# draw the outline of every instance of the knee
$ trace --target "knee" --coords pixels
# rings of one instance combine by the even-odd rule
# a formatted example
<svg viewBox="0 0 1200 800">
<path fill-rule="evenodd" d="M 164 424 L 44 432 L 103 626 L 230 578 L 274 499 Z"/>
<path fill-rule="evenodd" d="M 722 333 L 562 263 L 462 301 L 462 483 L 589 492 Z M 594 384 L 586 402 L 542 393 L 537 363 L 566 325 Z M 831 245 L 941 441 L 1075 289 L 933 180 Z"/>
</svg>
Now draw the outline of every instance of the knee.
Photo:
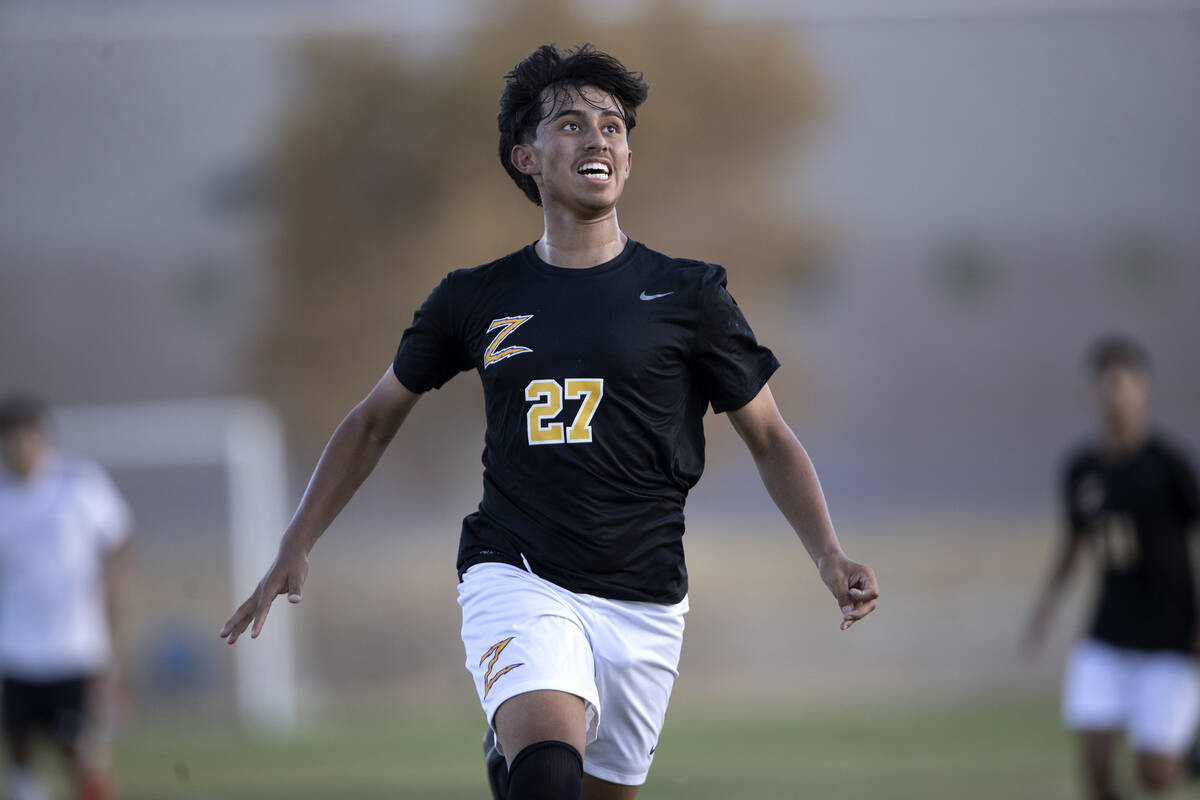
<svg viewBox="0 0 1200 800">
<path fill-rule="evenodd" d="M 582 757 L 575 747 L 560 741 L 549 740 L 528 745 L 513 758 L 509 767 L 508 800 L 579 800 L 582 789 Z"/>
<path fill-rule="evenodd" d="M 1137 771 L 1139 782 L 1145 790 L 1153 794 L 1164 792 L 1173 786 L 1179 773 L 1179 762 L 1175 759 L 1145 754 L 1140 754 L 1137 760 Z"/>
</svg>

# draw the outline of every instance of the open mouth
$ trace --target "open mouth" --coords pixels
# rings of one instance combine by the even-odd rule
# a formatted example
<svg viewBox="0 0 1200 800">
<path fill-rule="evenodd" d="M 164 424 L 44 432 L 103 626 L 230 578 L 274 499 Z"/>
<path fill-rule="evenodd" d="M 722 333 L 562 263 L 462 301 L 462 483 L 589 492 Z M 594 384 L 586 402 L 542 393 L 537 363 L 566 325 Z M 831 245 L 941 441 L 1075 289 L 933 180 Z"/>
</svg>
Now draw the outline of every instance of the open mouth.
<svg viewBox="0 0 1200 800">
<path fill-rule="evenodd" d="M 576 171 L 581 175 L 590 180 L 596 182 L 606 182 L 612 178 L 612 170 L 611 166 L 603 162 L 595 161 L 583 163 Z"/>
</svg>

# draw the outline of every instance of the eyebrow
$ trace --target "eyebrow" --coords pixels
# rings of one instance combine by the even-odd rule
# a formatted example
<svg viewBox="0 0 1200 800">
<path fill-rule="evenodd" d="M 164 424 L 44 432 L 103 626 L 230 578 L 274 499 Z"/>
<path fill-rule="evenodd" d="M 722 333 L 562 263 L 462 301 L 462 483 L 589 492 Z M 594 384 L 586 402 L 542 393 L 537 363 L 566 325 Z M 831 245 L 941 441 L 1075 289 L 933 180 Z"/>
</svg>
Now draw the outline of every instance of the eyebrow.
<svg viewBox="0 0 1200 800">
<path fill-rule="evenodd" d="M 579 116 L 587 112 L 575 107 L 571 107 L 562 109 L 550 117 L 548 121 L 552 123 L 565 116 L 574 114 Z M 614 117 L 624 122 L 625 120 L 624 115 L 617 109 L 611 107 L 607 107 L 603 109 L 599 109 L 599 115 L 602 117 Z"/>
</svg>

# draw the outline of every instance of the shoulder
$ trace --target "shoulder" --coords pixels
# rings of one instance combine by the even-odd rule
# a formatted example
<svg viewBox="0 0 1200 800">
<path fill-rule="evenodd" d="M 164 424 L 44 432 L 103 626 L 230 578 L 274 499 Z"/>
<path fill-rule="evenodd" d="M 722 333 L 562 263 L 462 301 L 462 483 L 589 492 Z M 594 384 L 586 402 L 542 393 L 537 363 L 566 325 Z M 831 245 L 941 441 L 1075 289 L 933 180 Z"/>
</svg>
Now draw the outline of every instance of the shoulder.
<svg viewBox="0 0 1200 800">
<path fill-rule="evenodd" d="M 669 273 L 681 280 L 695 284 L 716 283 L 722 286 L 726 279 L 726 269 L 721 265 L 697 259 L 671 256 L 656 250 L 640 242 L 636 242 L 638 251 L 635 256 L 643 261 L 644 265 L 652 266 L 664 272 Z"/>
<path fill-rule="evenodd" d="M 4 471 L 0 469 L 0 505 L 6 503 L 10 497 L 15 495 L 18 487 L 17 480 Z"/>
<path fill-rule="evenodd" d="M 516 251 L 494 261 L 474 267 L 454 270 L 446 274 L 432 290 L 417 312 L 417 317 L 436 321 L 448 330 L 455 330 L 464 318 L 499 286 L 518 280 L 516 274 L 523 251 Z"/>
<path fill-rule="evenodd" d="M 75 482 L 92 480 L 101 469 L 96 464 L 85 457 L 56 451 L 49 458 L 45 467 L 45 477 L 55 481 L 76 483 Z"/>
<path fill-rule="evenodd" d="M 1159 430 L 1152 435 L 1148 445 L 1149 452 L 1159 459 L 1166 462 L 1172 469 L 1189 475 L 1193 474 L 1193 460 L 1184 446 Z"/>
<path fill-rule="evenodd" d="M 434 289 L 427 302 L 429 308 L 439 309 L 454 325 L 469 316 L 499 288 L 512 285 L 521 280 L 521 262 L 526 257 L 524 248 L 487 263 L 474 267 L 457 269 L 448 273 Z"/>
<path fill-rule="evenodd" d="M 470 291 L 497 279 L 503 280 L 513 275 L 525 253 L 526 247 L 490 262 L 473 267 L 457 269 L 449 272 L 443 280 L 443 285 L 448 289 L 456 291 L 464 290 Z"/>
<path fill-rule="evenodd" d="M 1098 466 L 1100 459 L 1099 451 L 1092 442 L 1080 442 L 1069 449 L 1062 461 L 1061 473 L 1065 480 L 1072 482 L 1077 480 L 1083 475 L 1093 470 Z"/>
<path fill-rule="evenodd" d="M 674 257 L 655 250 L 641 243 L 637 243 L 638 252 L 633 256 L 639 260 L 639 274 L 654 277 L 658 284 L 669 287 L 702 306 L 727 286 L 727 272 L 721 265 L 696 259 Z"/>
<path fill-rule="evenodd" d="M 90 459 L 77 455 L 56 453 L 48 468 L 50 478 L 81 491 L 110 491 L 112 483 L 108 475 L 100 465 Z"/>
</svg>

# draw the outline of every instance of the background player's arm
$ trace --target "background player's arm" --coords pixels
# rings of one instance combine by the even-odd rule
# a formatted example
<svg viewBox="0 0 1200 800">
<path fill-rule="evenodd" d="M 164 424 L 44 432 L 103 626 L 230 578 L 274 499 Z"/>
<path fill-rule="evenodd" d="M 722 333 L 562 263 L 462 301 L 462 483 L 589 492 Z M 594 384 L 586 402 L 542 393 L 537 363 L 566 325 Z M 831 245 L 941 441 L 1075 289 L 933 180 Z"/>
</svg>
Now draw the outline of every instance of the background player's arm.
<svg viewBox="0 0 1200 800">
<path fill-rule="evenodd" d="M 126 534 L 118 545 L 104 554 L 102 568 L 103 591 L 106 616 L 115 653 L 123 650 L 125 627 L 124 607 L 130 581 L 129 576 L 132 546 L 132 538 Z"/>
<path fill-rule="evenodd" d="M 126 620 L 125 608 L 131 581 L 132 537 L 126 532 L 119 544 L 104 553 L 102 565 L 102 584 L 105 613 L 113 649 L 113 659 L 109 669 L 95 676 L 90 684 L 88 701 L 91 706 L 91 713 L 99 719 L 111 721 L 120 701 L 127 696 L 121 654 L 125 652 Z"/>
<path fill-rule="evenodd" d="M 1179 459 L 1177 465 L 1179 494 L 1183 513 L 1189 522 L 1187 547 L 1192 571 L 1196 626 L 1194 634 L 1193 651 L 1195 655 L 1200 656 L 1200 486 L 1198 486 L 1194 470 L 1188 460 Z"/>
<path fill-rule="evenodd" d="M 1192 568 L 1194 597 L 1196 610 L 1195 617 L 1197 621 L 1193 645 L 1193 653 L 1200 658 L 1200 524 L 1196 524 L 1191 527 L 1188 545 L 1190 560 Z"/>
<path fill-rule="evenodd" d="M 1034 607 L 1026 633 L 1025 645 L 1028 650 L 1033 650 L 1040 646 L 1046 635 L 1054 610 L 1057 606 L 1060 596 L 1067 586 L 1083 549 L 1085 539 L 1084 531 L 1072 527 L 1063 538 L 1050 572 Z"/>
<path fill-rule="evenodd" d="M 279 594 L 287 594 L 289 602 L 299 603 L 308 568 L 308 555 L 314 545 L 369 475 L 419 397 L 403 386 L 390 368 L 366 398 L 345 417 L 328 442 L 293 518 L 282 537 L 278 556 L 258 586 L 221 629 L 219 635 L 232 645 L 252 621 L 251 636 L 256 638 L 263 627 L 272 602 Z"/>
<path fill-rule="evenodd" d="M 843 552 L 832 524 L 816 472 L 804 448 L 780 414 L 768 386 L 764 386 L 755 399 L 738 410 L 729 412 L 730 421 L 751 452 L 765 487 L 775 503 L 799 537 L 816 565 L 823 580 L 836 598 L 843 617 L 841 626 L 844 631 L 875 609 L 878 596 L 876 577 L 870 568 L 852 561 Z"/>
</svg>

